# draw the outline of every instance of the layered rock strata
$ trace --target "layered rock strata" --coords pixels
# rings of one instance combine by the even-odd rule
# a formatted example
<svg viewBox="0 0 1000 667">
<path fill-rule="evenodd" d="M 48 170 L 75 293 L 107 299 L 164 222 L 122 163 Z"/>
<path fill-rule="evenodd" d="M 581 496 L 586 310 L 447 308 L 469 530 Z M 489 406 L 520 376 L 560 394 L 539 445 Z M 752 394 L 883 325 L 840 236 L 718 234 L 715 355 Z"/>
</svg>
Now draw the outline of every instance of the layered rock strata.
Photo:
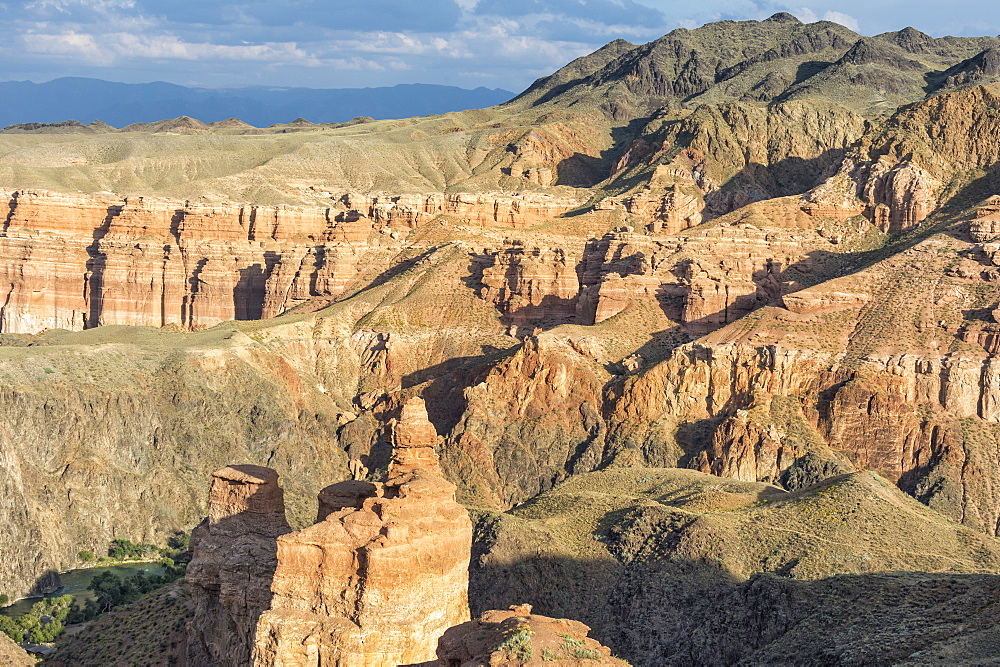
<svg viewBox="0 0 1000 667">
<path fill-rule="evenodd" d="M 211 486 L 209 515 L 191 534 L 192 558 L 185 577 L 194 613 L 188 625 L 187 659 L 190 664 L 249 665 L 253 647 L 252 640 L 258 617 L 271 603 L 271 580 L 277 563 L 275 539 L 291 530 L 285 517 L 283 494 L 276 471 L 256 465 L 231 465 L 214 472 Z"/>
<path fill-rule="evenodd" d="M 131 197 L 123 200 L 20 191 L 11 194 L 0 236 L 0 333 L 33 333 L 54 328 L 77 330 L 108 324 L 179 327 L 192 330 L 203 329 L 228 319 L 249 320 L 272 317 L 309 299 L 337 296 L 373 264 L 389 261 L 378 249 L 385 241 L 377 231 L 414 229 L 445 213 L 483 226 L 520 227 L 553 217 L 576 206 L 577 202 L 545 195 L 525 196 L 474 195 L 376 196 L 343 195 L 327 209 L 196 204 Z"/>
<path fill-rule="evenodd" d="M 352 481 L 333 485 L 321 492 L 318 524 L 277 539 L 277 567 L 271 587 L 274 595 L 270 609 L 261 616 L 256 632 L 255 665 L 400 665 L 433 660 L 437 640 L 446 629 L 468 620 L 468 569 L 471 547 L 471 523 L 465 510 L 454 501 L 455 487 L 439 475 L 435 451 L 436 433 L 428 420 L 422 399 L 413 399 L 404 406 L 401 418 L 394 428 L 394 454 L 386 484 Z"/>
<path fill-rule="evenodd" d="M 584 202 L 570 197 L 533 193 L 510 195 L 455 193 L 436 193 L 412 195 L 366 194 L 350 193 L 342 196 L 340 200 L 349 210 L 356 211 L 379 224 L 416 228 L 441 215 L 448 215 L 460 218 L 464 223 L 495 227 L 521 228 L 545 222 L 579 207 Z"/>
<path fill-rule="evenodd" d="M 704 454 L 687 459 L 695 468 L 744 480 L 782 482 L 793 467 L 817 465 L 805 455 L 817 444 L 840 453 L 857 469 L 873 469 L 951 517 L 988 534 L 995 534 L 1000 521 L 1000 490 L 985 471 L 1000 470 L 992 425 L 1000 421 L 1000 389 L 995 358 L 984 355 L 952 354 L 937 359 L 913 355 L 870 355 L 855 372 L 832 370 L 838 355 L 808 351 L 734 344 L 690 345 L 678 348 L 670 359 L 626 383 L 612 412 L 609 441 L 646 452 L 648 462 L 670 466 L 686 460 L 680 447 L 704 448 Z M 686 423 L 706 425 L 710 442 L 684 442 L 679 431 L 666 438 L 662 434 Z M 843 463 L 829 462 L 813 481 L 844 471 Z M 781 399 L 781 410 L 771 410 L 771 402 Z M 977 436 L 967 430 L 973 423 L 980 430 Z M 663 443 L 651 450 L 650 441 Z"/>
<path fill-rule="evenodd" d="M 812 249 L 822 249 L 836 242 L 818 233 L 815 222 L 799 202 L 789 201 L 777 204 L 761 204 L 759 215 L 785 215 L 784 230 L 764 230 L 748 222 L 721 222 L 694 236 L 645 235 L 625 226 L 590 241 L 582 248 L 529 245 L 513 239 L 472 259 L 481 274 L 478 295 L 494 304 L 501 313 L 503 322 L 525 332 L 542 323 L 572 322 L 587 325 L 601 323 L 639 302 L 656 303 L 666 315 L 696 335 L 709 332 L 734 321 L 766 303 L 778 302 L 783 295 L 802 288 L 796 279 L 819 268 L 810 256 Z"/>
</svg>

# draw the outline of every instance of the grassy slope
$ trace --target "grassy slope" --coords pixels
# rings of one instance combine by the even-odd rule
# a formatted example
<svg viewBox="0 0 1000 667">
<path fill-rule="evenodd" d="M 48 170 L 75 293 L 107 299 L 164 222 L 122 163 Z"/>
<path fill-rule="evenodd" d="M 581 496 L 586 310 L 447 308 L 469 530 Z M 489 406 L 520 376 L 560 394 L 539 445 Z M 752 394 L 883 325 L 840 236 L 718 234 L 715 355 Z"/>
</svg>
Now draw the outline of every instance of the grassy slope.
<svg viewBox="0 0 1000 667">
<path fill-rule="evenodd" d="M 979 632 L 998 632 L 990 616 L 977 606 L 949 605 L 953 597 L 970 601 L 1000 588 L 1000 542 L 952 523 L 870 472 L 845 475 L 793 494 L 763 484 L 736 482 L 685 470 L 611 469 L 576 477 L 505 515 L 480 513 L 477 523 L 478 549 L 473 568 L 472 597 L 474 608 L 504 608 L 510 604 L 530 602 L 538 613 L 576 617 L 595 628 L 593 635 L 636 664 L 678 664 L 781 660 L 782 653 L 793 652 L 796 662 L 814 662 L 836 651 L 862 651 L 870 662 L 904 658 L 919 650 L 946 650 Z M 893 637 L 892 641 L 876 642 L 874 636 Z"/>
</svg>

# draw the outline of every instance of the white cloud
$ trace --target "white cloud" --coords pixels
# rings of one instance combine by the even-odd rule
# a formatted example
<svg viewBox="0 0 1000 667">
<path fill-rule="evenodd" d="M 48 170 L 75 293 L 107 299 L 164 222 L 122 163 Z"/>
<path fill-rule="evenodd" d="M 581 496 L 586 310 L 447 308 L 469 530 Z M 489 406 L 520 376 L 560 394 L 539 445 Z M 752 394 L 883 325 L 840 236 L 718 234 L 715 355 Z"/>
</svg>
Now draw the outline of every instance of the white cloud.
<svg viewBox="0 0 1000 667">
<path fill-rule="evenodd" d="M 857 32 L 860 28 L 858 19 L 846 13 L 835 11 L 827 11 L 822 14 L 822 20 L 828 21 L 837 23 Z M 821 19 L 810 7 L 801 7 L 789 11 L 805 23 L 812 23 L 821 20 Z"/>
<path fill-rule="evenodd" d="M 857 19 L 850 15 L 841 12 L 833 11 L 826 11 L 823 16 L 824 20 L 834 22 L 842 25 L 856 32 L 860 30 L 859 22 Z"/>
<path fill-rule="evenodd" d="M 807 7 L 803 7 L 791 10 L 791 13 L 805 23 L 812 23 L 820 20 L 813 10 Z"/>
<path fill-rule="evenodd" d="M 22 40 L 25 50 L 31 53 L 54 55 L 67 55 L 78 56 L 95 64 L 104 65 L 110 65 L 114 58 L 111 53 L 101 47 L 93 35 L 68 31 L 58 34 L 42 34 L 30 33 L 23 36 Z"/>
<path fill-rule="evenodd" d="M 138 58 L 161 60 L 207 61 L 254 61 L 314 67 L 324 63 L 294 42 L 232 45 L 188 42 L 170 34 L 144 35 L 121 33 L 89 34 L 72 31 L 67 31 L 56 34 L 32 33 L 24 35 L 22 39 L 26 50 L 33 53 L 82 58 L 103 66 Z M 361 58 L 339 60 L 345 68 L 356 69 L 370 68 L 376 64 Z"/>
</svg>

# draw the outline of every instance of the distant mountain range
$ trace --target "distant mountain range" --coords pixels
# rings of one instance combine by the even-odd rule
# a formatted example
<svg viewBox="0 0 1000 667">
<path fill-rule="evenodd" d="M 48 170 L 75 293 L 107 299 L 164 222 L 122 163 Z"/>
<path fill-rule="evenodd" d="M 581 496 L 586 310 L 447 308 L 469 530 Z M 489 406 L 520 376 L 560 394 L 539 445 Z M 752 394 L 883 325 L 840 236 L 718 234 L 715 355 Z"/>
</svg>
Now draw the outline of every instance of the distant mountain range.
<svg viewBox="0 0 1000 667">
<path fill-rule="evenodd" d="M 362 115 L 378 119 L 410 117 L 492 106 L 507 101 L 515 95 L 510 91 L 480 87 L 472 90 L 451 86 L 424 84 L 407 84 L 390 87 L 338 89 L 259 87 L 218 89 L 194 88 L 163 82 L 136 84 L 119 83 L 87 78 L 62 78 L 43 83 L 20 81 L 0 82 L 0 127 L 22 123 L 50 123 L 73 119 L 86 124 L 98 120 L 116 127 L 188 115 L 208 123 L 235 117 L 259 128 L 303 118 L 317 123 L 343 122 Z"/>
</svg>

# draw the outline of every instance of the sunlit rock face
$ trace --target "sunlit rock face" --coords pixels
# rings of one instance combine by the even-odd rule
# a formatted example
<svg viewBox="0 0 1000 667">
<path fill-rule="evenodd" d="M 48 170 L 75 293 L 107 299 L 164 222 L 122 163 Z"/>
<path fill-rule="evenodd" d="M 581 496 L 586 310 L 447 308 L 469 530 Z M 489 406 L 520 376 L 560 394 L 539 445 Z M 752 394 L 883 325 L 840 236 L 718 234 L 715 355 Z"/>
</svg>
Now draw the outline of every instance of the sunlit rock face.
<svg viewBox="0 0 1000 667">
<path fill-rule="evenodd" d="M 309 528 L 278 537 L 271 609 L 263 613 L 257 626 L 254 662 L 259 665 L 393 665 L 418 663 L 434 659 L 438 639 L 446 629 L 468 620 L 468 576 L 472 526 L 466 510 L 455 502 L 455 487 L 441 476 L 434 446 L 437 436 L 420 398 L 407 401 L 393 429 L 394 452 L 386 484 L 347 480 L 324 489 L 320 495 L 319 522 Z"/>
</svg>

